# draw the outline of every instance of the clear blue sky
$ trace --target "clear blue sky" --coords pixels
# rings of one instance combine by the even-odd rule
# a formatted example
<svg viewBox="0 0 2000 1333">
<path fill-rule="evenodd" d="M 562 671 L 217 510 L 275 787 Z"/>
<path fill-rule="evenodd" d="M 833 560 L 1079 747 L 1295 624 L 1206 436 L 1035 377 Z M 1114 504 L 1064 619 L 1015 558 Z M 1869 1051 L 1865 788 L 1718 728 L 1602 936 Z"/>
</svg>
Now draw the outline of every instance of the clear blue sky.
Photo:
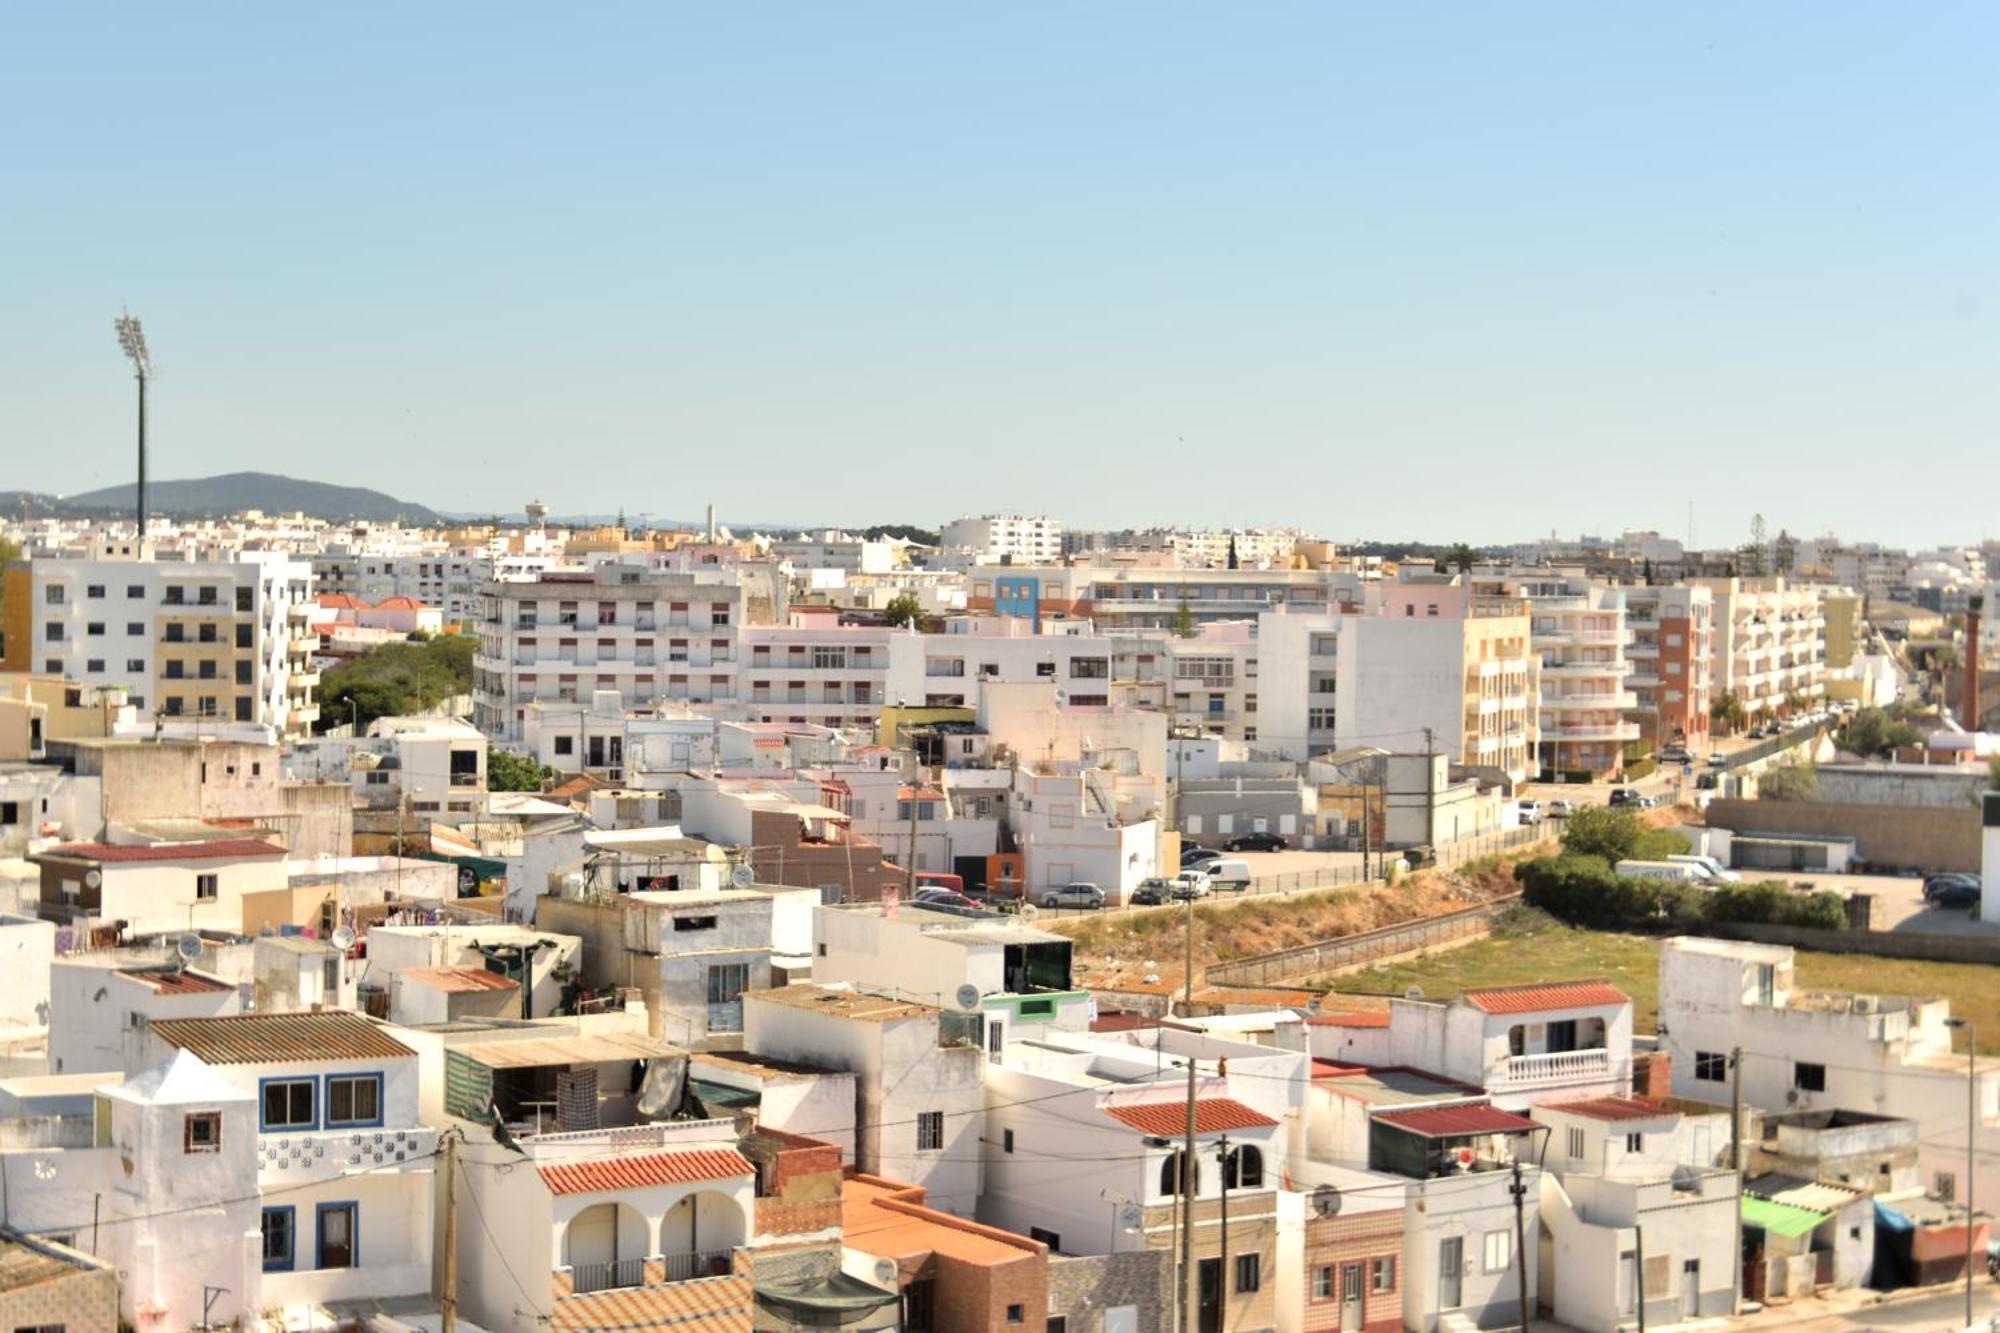
<svg viewBox="0 0 2000 1333">
<path fill-rule="evenodd" d="M 128 479 L 131 397 L 110 324 L 122 304 L 145 319 L 157 361 L 155 476 L 260 468 L 379 488 L 442 508 L 514 508 L 538 492 L 557 508 L 776 521 L 939 521 L 966 510 L 1043 509 L 1078 524 L 1296 522 L 1332 536 L 1493 540 L 1649 525 L 1681 536 L 1692 500 L 1702 542 L 1743 541 L 1753 511 L 1793 531 L 1922 543 L 2000 534 L 1996 116 L 2000 10 L 1989 4 L 1075 5 L 96 5 L 10 6 L 0 29 L 0 485 L 71 492 Z"/>
</svg>

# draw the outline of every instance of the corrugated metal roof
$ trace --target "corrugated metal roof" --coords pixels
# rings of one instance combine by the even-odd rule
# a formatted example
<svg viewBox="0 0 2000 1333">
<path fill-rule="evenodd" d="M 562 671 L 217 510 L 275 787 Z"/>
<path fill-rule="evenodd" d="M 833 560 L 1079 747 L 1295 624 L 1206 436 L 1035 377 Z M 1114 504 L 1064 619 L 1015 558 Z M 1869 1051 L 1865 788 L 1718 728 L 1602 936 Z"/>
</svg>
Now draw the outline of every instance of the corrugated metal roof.
<svg viewBox="0 0 2000 1333">
<path fill-rule="evenodd" d="M 1158 1136 L 1184 1135 L 1186 1131 L 1186 1102 L 1182 1100 L 1164 1100 L 1152 1102 L 1116 1104 L 1099 1108 L 1107 1115 L 1143 1133 Z M 1196 1101 L 1196 1133 L 1203 1134 L 1242 1129 L 1275 1127 L 1276 1121 L 1233 1099 L 1223 1098 L 1201 1098 Z"/>
<path fill-rule="evenodd" d="M 1742 1220 L 1745 1225 L 1755 1226 L 1787 1238 L 1797 1238 L 1808 1234 L 1827 1219 L 1829 1214 L 1745 1195 L 1740 1202 Z"/>
<path fill-rule="evenodd" d="M 539 1174 L 551 1193 L 562 1195 L 624 1190 L 667 1184 L 690 1183 L 755 1175 L 755 1167 L 734 1149 L 699 1149 L 615 1158 L 590 1160 L 537 1167 Z"/>
<path fill-rule="evenodd" d="M 1475 1007 L 1489 1014 L 1508 1014 L 1614 1005 L 1629 1003 L 1629 997 L 1603 979 L 1475 989 L 1464 992 L 1461 998 Z"/>
<path fill-rule="evenodd" d="M 453 966 L 432 968 L 407 968 L 402 970 L 401 977 L 449 993 L 461 993 L 514 991 L 519 989 L 519 983 L 499 973 L 469 966 Z"/>
<path fill-rule="evenodd" d="M 751 1284 L 747 1278 L 729 1276 L 563 1297 L 555 1305 L 550 1317 L 551 1333 L 590 1333 L 610 1329 L 672 1329 L 674 1333 L 748 1333 L 751 1328 Z"/>
<path fill-rule="evenodd" d="M 48 848 L 28 859 L 35 860 L 45 858 L 88 861 L 107 864 L 181 860 L 230 860 L 257 857 L 282 857 L 287 853 L 285 847 L 258 839 L 238 838 L 138 845 L 116 845 L 99 842 L 67 843 Z"/>
<path fill-rule="evenodd" d="M 1488 1103 L 1475 1103 L 1465 1105 L 1408 1109 L 1382 1113 L 1374 1117 L 1379 1121 L 1422 1136 L 1436 1138 L 1531 1131 L 1544 1128 L 1531 1119 L 1497 1108 Z"/>
<path fill-rule="evenodd" d="M 209 1064 L 297 1063 L 331 1060 L 411 1057 L 416 1053 L 365 1017 L 346 1011 L 250 1014 L 221 1017 L 155 1020 L 148 1029 L 170 1044 L 190 1052 Z"/>
<path fill-rule="evenodd" d="M 1861 1191 L 1840 1185 L 1777 1176 L 1754 1179 L 1745 1183 L 1744 1191 L 1747 1195 L 1790 1207 L 1828 1214 L 1839 1211 L 1863 1196 Z"/>
</svg>

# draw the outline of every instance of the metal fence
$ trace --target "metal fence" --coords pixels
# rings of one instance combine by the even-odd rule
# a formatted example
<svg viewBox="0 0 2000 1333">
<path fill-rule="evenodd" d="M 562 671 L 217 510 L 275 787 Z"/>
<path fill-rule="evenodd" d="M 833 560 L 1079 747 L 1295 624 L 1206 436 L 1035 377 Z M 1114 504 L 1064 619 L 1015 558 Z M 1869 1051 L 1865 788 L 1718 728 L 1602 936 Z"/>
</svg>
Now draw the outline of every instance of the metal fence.
<svg viewBox="0 0 2000 1333">
<path fill-rule="evenodd" d="M 1263 985 L 1318 976 L 1367 965 L 1385 959 L 1487 934 L 1494 916 L 1519 902 L 1518 892 L 1482 906 L 1224 963 L 1208 965 L 1205 974 L 1206 985 Z"/>
</svg>

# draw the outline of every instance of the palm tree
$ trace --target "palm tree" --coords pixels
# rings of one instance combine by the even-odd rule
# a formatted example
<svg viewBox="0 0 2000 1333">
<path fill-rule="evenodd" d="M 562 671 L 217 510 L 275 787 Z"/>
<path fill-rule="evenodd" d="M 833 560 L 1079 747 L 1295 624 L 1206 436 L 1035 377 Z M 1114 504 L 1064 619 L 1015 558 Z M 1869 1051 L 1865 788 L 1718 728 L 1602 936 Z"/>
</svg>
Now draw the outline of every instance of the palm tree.
<svg viewBox="0 0 2000 1333">
<path fill-rule="evenodd" d="M 1732 690 L 1725 690 L 1712 701 L 1710 711 L 1711 721 L 1727 735 L 1740 729 L 1745 719 L 1745 712 L 1739 696 Z"/>
</svg>

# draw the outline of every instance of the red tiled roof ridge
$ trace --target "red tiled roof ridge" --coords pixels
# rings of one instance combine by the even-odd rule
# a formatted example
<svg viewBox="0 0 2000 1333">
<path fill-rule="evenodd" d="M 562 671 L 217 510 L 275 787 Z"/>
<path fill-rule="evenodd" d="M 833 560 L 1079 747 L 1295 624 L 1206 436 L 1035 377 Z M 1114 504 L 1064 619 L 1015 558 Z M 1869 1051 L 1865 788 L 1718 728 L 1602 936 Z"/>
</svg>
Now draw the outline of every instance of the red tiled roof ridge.
<svg viewBox="0 0 2000 1333">
<path fill-rule="evenodd" d="M 1678 1114 L 1662 1100 L 1634 1095 L 1610 1094 L 1595 1094 L 1539 1103 L 1544 1108 L 1553 1111 L 1599 1119 L 1627 1119 L 1658 1118 Z"/>
<path fill-rule="evenodd" d="M 40 851 L 36 856 L 112 863 L 183 859 L 224 859 L 257 856 L 284 856 L 287 850 L 281 845 L 254 838 L 233 838 L 145 844 L 113 844 L 95 841 L 58 844 Z"/>
<path fill-rule="evenodd" d="M 1403 1107 L 1377 1113 L 1373 1119 L 1428 1137 L 1453 1137 L 1547 1129 L 1536 1121 L 1482 1101 L 1441 1106 Z"/>
<path fill-rule="evenodd" d="M 738 1150 L 709 1148 L 668 1150 L 622 1157 L 551 1163 L 536 1168 L 545 1186 L 554 1194 L 607 1192 L 663 1184 L 677 1184 L 755 1175 L 756 1169 Z"/>
<path fill-rule="evenodd" d="M 1630 1002 L 1630 997 L 1603 978 L 1582 979 L 1475 988 L 1462 992 L 1461 999 L 1486 1013 L 1510 1013 Z"/>
<path fill-rule="evenodd" d="M 1103 1113 L 1141 1132 L 1168 1136 L 1185 1133 L 1187 1102 L 1182 1099 L 1165 1099 L 1122 1103 L 1099 1107 Z M 1225 1097 L 1199 1097 L 1196 1101 L 1196 1133 L 1212 1133 L 1238 1129 L 1275 1127 L 1276 1121 L 1233 1098 Z"/>
</svg>

